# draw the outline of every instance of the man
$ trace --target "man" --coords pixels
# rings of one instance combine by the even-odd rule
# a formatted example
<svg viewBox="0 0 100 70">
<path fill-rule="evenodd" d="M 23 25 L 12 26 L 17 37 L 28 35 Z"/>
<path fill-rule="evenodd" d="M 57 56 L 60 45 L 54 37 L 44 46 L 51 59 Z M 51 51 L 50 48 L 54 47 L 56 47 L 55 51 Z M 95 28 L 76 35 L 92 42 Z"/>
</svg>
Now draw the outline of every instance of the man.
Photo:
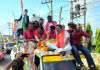
<svg viewBox="0 0 100 70">
<path fill-rule="evenodd" d="M 50 32 L 49 30 L 48 35 L 49 39 L 56 39 L 56 34 L 55 27 L 54 26 L 50 26 Z"/>
<path fill-rule="evenodd" d="M 48 20 L 46 24 L 45 30 L 48 32 L 50 30 L 50 26 L 52 26 L 56 27 L 56 25 L 55 21 L 52 21 L 52 16 L 49 15 L 47 18 Z"/>
<path fill-rule="evenodd" d="M 28 25 L 28 26 L 24 33 L 24 40 L 30 40 L 34 39 L 34 31 L 33 24 L 30 22 Z"/>
<path fill-rule="evenodd" d="M 89 34 L 85 32 L 80 29 L 77 29 L 77 25 L 74 23 L 72 22 L 68 24 L 70 36 L 71 36 L 70 40 L 72 47 L 72 52 L 75 58 L 79 68 L 81 70 L 85 69 L 83 62 L 82 63 L 81 59 L 79 55 L 79 52 L 77 51 L 81 51 L 85 56 L 87 60 L 89 68 L 91 69 L 89 70 L 95 70 L 95 65 L 90 53 L 88 49 L 87 48 L 88 44 L 90 40 L 90 35 Z M 86 43 L 85 48 L 82 44 L 81 41 L 82 36 L 86 37 L 86 42 L 85 45 Z"/>
<path fill-rule="evenodd" d="M 43 27 L 44 28 L 45 28 L 44 23 L 44 19 L 42 18 L 40 18 L 39 23 L 39 25 Z"/>
<path fill-rule="evenodd" d="M 5 70 L 11 70 L 12 67 L 12 70 L 24 70 L 24 63 L 25 65 L 24 60 L 23 58 L 25 58 L 21 56 L 24 55 L 22 53 L 19 53 L 15 56 L 17 57 L 6 66 Z M 31 64 L 30 68 L 31 67 L 30 69 L 33 70 L 38 70 L 34 62 L 33 61 L 33 57 L 29 56 L 28 55 L 29 61 Z"/>
<path fill-rule="evenodd" d="M 37 30 L 35 30 L 34 34 L 36 41 L 43 40 L 47 39 L 47 34 L 44 29 L 44 28 L 40 26 Z"/>
<path fill-rule="evenodd" d="M 39 22 L 38 21 L 34 21 L 33 23 L 33 27 L 35 30 L 39 28 Z"/>
<path fill-rule="evenodd" d="M 70 45 L 70 36 L 68 32 L 64 30 L 62 27 L 62 25 L 58 25 L 56 27 L 57 34 L 56 34 L 56 45 L 48 42 L 46 44 L 49 48 L 51 48 L 51 49 L 55 49 L 55 52 L 60 53 L 61 52 L 63 53 L 63 52 L 66 52 L 67 55 L 66 56 L 69 56 L 70 55 L 70 51 L 71 51 L 71 45 Z M 49 64 L 48 62 L 47 66 L 49 66 L 51 69 L 52 70 L 53 67 L 53 70 L 60 70 L 60 64 L 59 63 Z M 69 70 L 73 70 L 68 67 L 69 68 Z M 62 63 L 66 63 L 66 62 L 62 62 Z M 62 55 L 63 55 L 63 54 Z M 49 65 L 50 65 L 50 66 Z M 52 67 L 51 66 L 52 66 Z M 73 67 L 72 68 L 73 68 Z"/>
<path fill-rule="evenodd" d="M 65 30 L 65 26 L 66 25 L 62 24 L 62 29 Z"/>
<path fill-rule="evenodd" d="M 55 49 L 55 52 L 70 51 L 71 49 L 70 40 L 70 36 L 68 32 L 64 30 L 63 31 L 62 25 L 57 25 L 56 28 L 57 33 L 56 38 L 56 46 L 48 42 L 46 44 L 47 46 L 53 49 Z"/>
<path fill-rule="evenodd" d="M 18 58 L 14 60 L 7 65 L 6 70 L 10 70 L 12 66 L 12 70 L 24 70 L 24 62 L 22 58 Z"/>
<path fill-rule="evenodd" d="M 56 41 L 57 44 L 56 44 L 58 48 L 62 48 L 62 51 L 70 51 L 71 50 L 70 39 L 70 34 L 64 30 L 63 31 L 62 25 L 57 25 L 56 30 L 57 30 Z"/>
<path fill-rule="evenodd" d="M 29 16 L 27 15 L 28 11 L 26 8 L 24 11 L 24 15 L 22 14 L 19 19 L 16 20 L 19 21 L 24 20 L 22 22 L 22 26 L 23 30 L 27 30 L 26 29 L 29 23 Z"/>
</svg>

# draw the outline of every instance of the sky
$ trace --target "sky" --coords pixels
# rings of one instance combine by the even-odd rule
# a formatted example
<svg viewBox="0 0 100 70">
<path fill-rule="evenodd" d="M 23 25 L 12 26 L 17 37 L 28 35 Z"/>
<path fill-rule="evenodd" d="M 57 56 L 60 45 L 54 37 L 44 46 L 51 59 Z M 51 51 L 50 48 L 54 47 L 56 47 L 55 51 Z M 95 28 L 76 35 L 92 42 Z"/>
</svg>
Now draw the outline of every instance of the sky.
<svg viewBox="0 0 100 70">
<path fill-rule="evenodd" d="M 15 18 L 19 19 L 18 18 L 20 17 L 21 13 L 20 0 L 0 0 L 0 10 L 1 8 L 0 13 L 0 32 L 4 35 L 8 35 L 9 33 L 9 29 L 8 22 L 12 24 Z M 41 1 L 45 2 L 46 1 L 50 1 L 48 0 L 23 0 L 23 5 L 24 9 L 28 9 L 28 14 L 31 20 L 32 14 L 35 14 L 44 18 L 46 23 L 47 20 L 46 17 L 48 16 L 49 10 L 47 4 L 41 4 Z M 87 0 L 87 23 L 90 23 L 93 30 L 94 36 L 95 34 L 96 28 L 100 28 L 100 0 Z M 62 7 L 62 16 L 63 20 L 62 20 L 61 24 L 65 24 L 65 25 L 67 29 L 67 23 L 70 22 L 70 0 L 53 0 L 53 20 L 57 21 L 58 23 L 59 17 L 59 13 L 61 5 Z M 73 20 L 75 21 L 73 22 L 78 23 L 83 23 L 81 24 L 85 23 L 83 21 L 83 17 L 81 17 Z M 12 30 L 10 30 L 10 34 L 12 34 Z M 82 1 L 80 0 L 81 2 L 82 4 L 83 2 L 83 0 Z"/>
</svg>

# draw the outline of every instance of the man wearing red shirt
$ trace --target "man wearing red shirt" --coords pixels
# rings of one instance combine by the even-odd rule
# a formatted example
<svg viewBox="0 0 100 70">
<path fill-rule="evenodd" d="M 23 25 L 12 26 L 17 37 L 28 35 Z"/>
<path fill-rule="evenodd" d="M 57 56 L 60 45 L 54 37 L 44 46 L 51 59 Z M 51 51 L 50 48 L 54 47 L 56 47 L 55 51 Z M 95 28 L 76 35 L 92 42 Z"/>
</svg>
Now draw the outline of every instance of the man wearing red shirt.
<svg viewBox="0 0 100 70">
<path fill-rule="evenodd" d="M 52 26 L 56 27 L 56 22 L 52 20 L 52 16 L 49 15 L 47 18 L 48 20 L 46 24 L 45 29 L 47 32 L 50 30 L 50 26 Z"/>
<path fill-rule="evenodd" d="M 55 39 L 56 37 L 55 27 L 54 26 L 50 26 L 50 31 L 48 33 L 49 39 Z"/>
<path fill-rule="evenodd" d="M 25 32 L 24 33 L 24 40 L 27 40 L 34 39 L 34 31 L 33 24 L 31 23 L 29 23 L 27 28 Z"/>
<path fill-rule="evenodd" d="M 77 25 L 74 23 L 72 22 L 68 24 L 69 30 L 68 31 L 70 34 L 70 40 L 72 47 L 72 52 L 75 58 L 77 63 L 78 63 L 80 70 L 83 70 L 84 69 L 84 65 L 82 61 L 81 60 L 80 55 L 79 57 L 79 52 L 77 51 L 81 51 L 85 56 L 87 60 L 89 68 L 91 69 L 89 70 L 95 70 L 95 65 L 93 60 L 89 51 L 86 47 L 87 47 L 90 40 L 90 38 L 91 36 L 87 33 L 79 29 L 77 29 Z M 81 40 L 82 36 L 86 37 L 86 42 L 85 45 L 86 43 L 85 47 L 82 45 Z"/>
<path fill-rule="evenodd" d="M 34 34 L 36 41 L 43 40 L 47 39 L 47 34 L 44 29 L 44 28 L 40 26 L 37 30 L 35 30 Z"/>
<path fill-rule="evenodd" d="M 39 26 L 42 26 L 45 30 L 44 20 L 45 19 L 41 18 L 39 20 Z"/>
</svg>

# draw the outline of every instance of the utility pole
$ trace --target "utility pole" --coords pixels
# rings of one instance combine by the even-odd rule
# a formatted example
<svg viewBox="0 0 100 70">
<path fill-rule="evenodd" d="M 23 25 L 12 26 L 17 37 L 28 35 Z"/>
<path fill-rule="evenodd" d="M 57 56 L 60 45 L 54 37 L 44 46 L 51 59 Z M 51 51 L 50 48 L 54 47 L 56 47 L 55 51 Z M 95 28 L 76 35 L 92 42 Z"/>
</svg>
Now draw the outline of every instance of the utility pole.
<svg viewBox="0 0 100 70">
<path fill-rule="evenodd" d="M 62 6 L 59 13 L 59 24 L 61 23 L 62 17 L 61 19 L 62 11 Z"/>
<path fill-rule="evenodd" d="M 50 0 L 47 2 L 46 0 L 45 2 L 41 1 L 42 4 L 46 4 L 50 3 L 50 14 L 53 18 L 53 3 L 52 5 L 53 1 L 54 0 Z"/>
<path fill-rule="evenodd" d="M 53 18 L 53 11 L 52 2 L 54 1 L 50 0 L 49 0 L 50 2 L 50 14 Z"/>
<path fill-rule="evenodd" d="M 10 35 L 10 22 L 8 22 L 9 32 L 9 37 Z"/>
<path fill-rule="evenodd" d="M 72 0 L 70 1 L 71 3 L 70 14 L 70 22 L 73 22 L 73 1 Z"/>
<path fill-rule="evenodd" d="M 9 34 L 10 36 L 10 33 L 11 29 L 13 34 L 13 23 L 12 26 L 10 22 L 8 22 L 8 24 Z"/>
<path fill-rule="evenodd" d="M 13 21 L 10 29 L 12 30 L 12 37 L 13 35 Z"/>
<path fill-rule="evenodd" d="M 86 0 L 84 0 L 84 31 L 86 31 Z"/>
</svg>

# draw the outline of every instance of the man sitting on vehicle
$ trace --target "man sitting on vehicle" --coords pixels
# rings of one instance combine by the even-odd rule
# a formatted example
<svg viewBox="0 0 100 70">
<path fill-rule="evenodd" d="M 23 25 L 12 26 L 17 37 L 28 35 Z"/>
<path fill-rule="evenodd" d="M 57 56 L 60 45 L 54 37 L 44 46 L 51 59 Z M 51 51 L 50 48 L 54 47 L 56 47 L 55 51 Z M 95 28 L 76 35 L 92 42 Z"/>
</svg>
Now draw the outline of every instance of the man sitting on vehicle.
<svg viewBox="0 0 100 70">
<path fill-rule="evenodd" d="M 88 67 L 89 65 L 90 70 L 97 70 L 95 68 L 95 64 L 91 55 L 88 49 L 87 49 L 89 41 L 90 41 L 90 37 L 92 37 L 87 33 L 85 32 L 80 29 L 78 29 L 76 24 L 72 22 L 68 23 L 69 30 L 67 31 L 69 32 L 71 37 L 70 40 L 72 47 L 72 52 L 74 56 L 80 70 L 81 70 L 85 69 L 84 65 L 80 57 L 79 52 L 80 51 L 83 53 L 86 58 L 86 59 L 88 63 Z M 84 36 L 86 39 L 85 46 L 82 45 L 81 38 Z"/>
<path fill-rule="evenodd" d="M 52 20 L 52 16 L 48 15 L 50 16 L 47 16 L 48 21 L 47 22 L 45 28 L 46 31 L 48 32 L 50 30 L 50 26 L 52 26 L 56 27 L 56 25 L 55 21 Z"/>
<path fill-rule="evenodd" d="M 57 33 L 56 38 L 56 45 L 52 44 L 48 42 L 46 44 L 47 46 L 53 49 L 55 49 L 55 52 L 70 51 L 71 50 L 70 39 L 70 35 L 67 31 L 63 30 L 62 25 L 57 25 L 56 28 Z"/>
<path fill-rule="evenodd" d="M 50 26 L 50 31 L 48 33 L 49 39 L 56 39 L 56 34 L 55 27 L 54 26 Z"/>
<path fill-rule="evenodd" d="M 33 25 L 31 22 L 28 24 L 28 26 L 25 32 L 24 33 L 24 40 L 30 40 L 34 39 L 34 32 L 35 28 L 34 30 Z"/>
<path fill-rule="evenodd" d="M 34 34 L 36 41 L 43 40 L 47 39 L 47 34 L 44 29 L 44 28 L 40 26 L 37 30 L 35 30 Z"/>
</svg>

